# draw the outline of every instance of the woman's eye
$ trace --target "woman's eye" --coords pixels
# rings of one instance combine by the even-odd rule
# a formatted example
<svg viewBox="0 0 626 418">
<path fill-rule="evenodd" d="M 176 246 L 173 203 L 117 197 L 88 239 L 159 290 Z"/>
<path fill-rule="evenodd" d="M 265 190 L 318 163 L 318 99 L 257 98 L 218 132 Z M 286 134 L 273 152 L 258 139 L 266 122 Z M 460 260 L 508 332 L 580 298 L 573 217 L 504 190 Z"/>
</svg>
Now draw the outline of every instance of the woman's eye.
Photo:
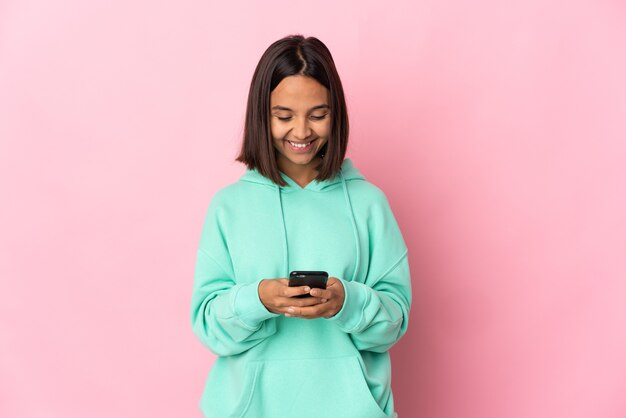
<svg viewBox="0 0 626 418">
<path fill-rule="evenodd" d="M 325 115 L 317 116 L 310 116 L 311 119 L 317 121 L 324 119 L 328 114 L 323 114 Z M 278 119 L 281 121 L 288 121 L 292 119 L 292 117 L 291 116 L 287 117 L 281 117 L 276 115 L 277 119 Z"/>
</svg>

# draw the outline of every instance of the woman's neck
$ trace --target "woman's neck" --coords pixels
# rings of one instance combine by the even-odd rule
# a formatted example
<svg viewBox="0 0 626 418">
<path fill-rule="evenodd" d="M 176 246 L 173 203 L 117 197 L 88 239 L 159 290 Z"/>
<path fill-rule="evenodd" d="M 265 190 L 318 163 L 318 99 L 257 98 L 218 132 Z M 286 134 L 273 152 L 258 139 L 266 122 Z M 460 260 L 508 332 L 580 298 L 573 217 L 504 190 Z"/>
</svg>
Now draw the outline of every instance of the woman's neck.
<svg viewBox="0 0 626 418">
<path fill-rule="evenodd" d="M 320 157 L 316 157 L 307 164 L 303 165 L 294 163 L 283 156 L 279 156 L 278 162 L 279 170 L 284 173 L 302 187 L 304 187 L 318 176 L 319 172 L 314 168 L 321 163 L 322 159 Z"/>
</svg>

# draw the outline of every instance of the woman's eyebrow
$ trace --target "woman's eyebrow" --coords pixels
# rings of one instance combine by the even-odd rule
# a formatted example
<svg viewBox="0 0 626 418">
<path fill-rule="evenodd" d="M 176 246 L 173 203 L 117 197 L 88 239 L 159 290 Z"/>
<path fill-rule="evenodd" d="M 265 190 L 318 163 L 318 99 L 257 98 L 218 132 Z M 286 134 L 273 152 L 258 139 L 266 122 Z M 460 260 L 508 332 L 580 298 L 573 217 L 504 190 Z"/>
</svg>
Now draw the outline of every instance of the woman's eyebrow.
<svg viewBox="0 0 626 418">
<path fill-rule="evenodd" d="M 272 110 L 278 110 L 293 111 L 293 110 L 287 107 L 286 107 L 278 105 L 272 107 Z M 329 105 L 325 104 L 319 104 L 321 105 L 317 105 L 311 108 L 310 111 L 315 110 L 321 108 L 329 108 Z"/>
</svg>

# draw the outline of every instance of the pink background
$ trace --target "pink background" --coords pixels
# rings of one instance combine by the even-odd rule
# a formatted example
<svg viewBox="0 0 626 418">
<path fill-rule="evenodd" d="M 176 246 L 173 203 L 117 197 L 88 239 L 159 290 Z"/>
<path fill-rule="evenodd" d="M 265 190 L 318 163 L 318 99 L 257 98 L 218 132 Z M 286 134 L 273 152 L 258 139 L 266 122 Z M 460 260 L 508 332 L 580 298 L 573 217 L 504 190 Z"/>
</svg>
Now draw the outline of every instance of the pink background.
<svg viewBox="0 0 626 418">
<path fill-rule="evenodd" d="M 409 247 L 414 296 L 409 332 L 392 350 L 395 402 L 401 418 L 619 418 L 626 416 L 626 142 L 626 8 L 621 1 L 421 1 L 278 3 L 110 1 L 63 1 L 3 0 L 0 9 L 0 416 L 9 418 L 202 417 L 197 405 L 214 356 L 192 335 L 189 312 L 196 249 L 205 210 L 214 191 L 241 176 L 245 166 L 234 162 L 242 131 L 247 90 L 256 63 L 269 43 L 292 32 L 319 37 L 331 49 L 346 90 L 352 129 L 348 155 L 367 178 L 386 192 Z"/>
</svg>

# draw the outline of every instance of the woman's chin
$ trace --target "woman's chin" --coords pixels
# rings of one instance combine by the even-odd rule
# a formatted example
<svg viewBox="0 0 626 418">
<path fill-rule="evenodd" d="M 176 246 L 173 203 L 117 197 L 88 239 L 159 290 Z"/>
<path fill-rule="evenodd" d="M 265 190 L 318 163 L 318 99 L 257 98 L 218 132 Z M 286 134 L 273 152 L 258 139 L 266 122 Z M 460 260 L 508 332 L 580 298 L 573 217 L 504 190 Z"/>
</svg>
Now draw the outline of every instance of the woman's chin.
<svg viewBox="0 0 626 418">
<path fill-rule="evenodd" d="M 294 164 L 305 165 L 316 159 L 317 159 L 317 151 L 304 154 L 295 154 L 288 151 L 284 151 L 281 153 L 283 158 L 288 160 Z"/>
</svg>

